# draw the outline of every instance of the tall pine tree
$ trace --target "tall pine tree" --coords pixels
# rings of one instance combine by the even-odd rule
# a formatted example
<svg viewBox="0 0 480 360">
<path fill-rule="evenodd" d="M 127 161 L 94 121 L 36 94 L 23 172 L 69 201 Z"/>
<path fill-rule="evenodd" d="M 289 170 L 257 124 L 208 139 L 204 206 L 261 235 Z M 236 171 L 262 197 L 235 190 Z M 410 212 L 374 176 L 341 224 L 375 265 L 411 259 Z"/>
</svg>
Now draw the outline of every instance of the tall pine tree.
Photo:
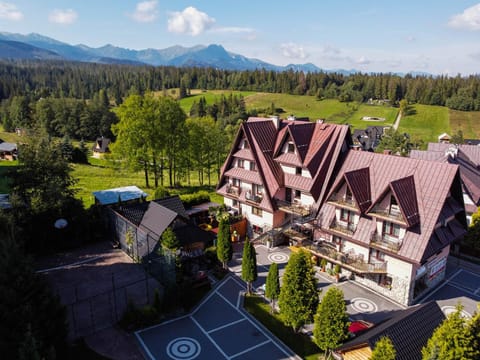
<svg viewBox="0 0 480 360">
<path fill-rule="evenodd" d="M 247 238 L 244 244 L 242 262 L 242 272 L 241 276 L 243 280 L 247 283 L 247 294 L 251 295 L 252 291 L 252 284 L 257 278 L 258 274 L 257 269 L 256 252 L 252 242 L 250 242 Z"/>
<path fill-rule="evenodd" d="M 222 264 L 224 269 L 226 270 L 228 261 L 232 260 L 233 250 L 231 239 L 230 226 L 228 220 L 222 218 L 219 223 L 217 241 L 217 255 L 218 259 Z"/>
<path fill-rule="evenodd" d="M 273 262 L 270 266 L 266 281 L 265 297 L 269 299 L 271 304 L 271 312 L 273 313 L 275 309 L 275 303 L 279 296 L 280 292 L 280 286 L 279 277 L 278 264 Z"/>
</svg>

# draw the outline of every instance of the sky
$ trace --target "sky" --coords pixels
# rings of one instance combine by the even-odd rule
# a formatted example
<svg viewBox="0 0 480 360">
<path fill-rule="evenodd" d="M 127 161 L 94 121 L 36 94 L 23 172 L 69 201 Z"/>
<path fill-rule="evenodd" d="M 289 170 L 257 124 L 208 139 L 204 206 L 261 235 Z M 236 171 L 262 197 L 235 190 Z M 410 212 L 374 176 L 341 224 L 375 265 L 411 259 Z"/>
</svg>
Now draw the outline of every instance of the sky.
<svg viewBox="0 0 480 360">
<path fill-rule="evenodd" d="M 295 1 L 247 0 L 238 1 L 224 0 L 148 0 L 144 1 L 126 0 L 0 0 L 0 31 L 23 34 L 36 33 L 73 45 L 82 44 L 92 47 L 98 47 L 108 44 L 136 50 L 149 48 L 162 49 L 176 45 L 188 47 L 198 45 L 220 44 L 228 51 L 279 65 L 312 63 L 323 69 L 353 69 L 364 72 L 425 72 L 433 74 L 463 75 L 480 74 L 480 2 L 464 0 L 407 0 L 401 1 L 379 0 L 299 0 Z"/>
</svg>

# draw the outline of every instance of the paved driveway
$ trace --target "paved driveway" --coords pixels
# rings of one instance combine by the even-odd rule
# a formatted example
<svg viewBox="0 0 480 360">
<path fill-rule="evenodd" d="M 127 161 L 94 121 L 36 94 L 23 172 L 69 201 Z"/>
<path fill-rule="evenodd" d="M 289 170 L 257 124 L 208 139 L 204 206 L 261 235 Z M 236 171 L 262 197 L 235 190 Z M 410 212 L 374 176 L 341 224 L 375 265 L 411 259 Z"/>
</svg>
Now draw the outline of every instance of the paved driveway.
<svg viewBox="0 0 480 360">
<path fill-rule="evenodd" d="M 292 359 L 298 358 L 293 352 L 273 337 L 271 333 L 253 319 L 243 310 L 242 297 L 241 293 L 245 290 L 245 284 L 233 276 L 227 276 L 207 297 L 193 312 L 180 318 L 136 332 L 136 336 L 144 352 L 149 359 L 172 359 L 177 360 L 210 359 Z"/>
</svg>

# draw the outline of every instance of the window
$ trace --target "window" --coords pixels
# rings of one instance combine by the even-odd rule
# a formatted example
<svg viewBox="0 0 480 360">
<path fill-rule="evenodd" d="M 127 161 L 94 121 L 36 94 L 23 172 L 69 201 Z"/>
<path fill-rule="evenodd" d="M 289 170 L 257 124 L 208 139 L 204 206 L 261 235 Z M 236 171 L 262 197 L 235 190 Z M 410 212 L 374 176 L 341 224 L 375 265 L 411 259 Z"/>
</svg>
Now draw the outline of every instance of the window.
<svg viewBox="0 0 480 360">
<path fill-rule="evenodd" d="M 301 197 L 301 191 L 299 190 L 295 190 L 295 199 L 300 199 Z"/>
<path fill-rule="evenodd" d="M 348 203 L 352 203 L 353 201 L 353 197 L 352 192 L 351 192 L 349 187 L 347 185 L 345 196 L 345 201 Z"/>
<path fill-rule="evenodd" d="M 302 175 L 302 168 L 300 167 L 296 167 L 296 175 Z"/>
<path fill-rule="evenodd" d="M 379 261 L 384 261 L 385 259 L 385 253 L 384 253 L 380 251 L 375 249 L 371 249 L 371 257 L 372 257 Z"/>
<path fill-rule="evenodd" d="M 241 181 L 239 179 L 233 178 L 232 181 L 232 185 L 236 187 L 241 187 Z"/>
<path fill-rule="evenodd" d="M 401 215 L 400 214 L 400 209 L 396 199 L 393 195 L 391 197 L 389 214 L 395 216 Z"/>
<path fill-rule="evenodd" d="M 252 206 L 252 214 L 257 216 L 262 217 L 262 209 L 261 209 L 257 207 Z"/>
<path fill-rule="evenodd" d="M 253 232 L 257 234 L 261 234 L 263 233 L 263 229 L 259 226 L 255 225 L 252 225 Z"/>
<path fill-rule="evenodd" d="M 237 200 L 233 200 L 232 203 L 232 207 L 234 208 L 238 208 L 239 203 L 238 202 Z"/>
<path fill-rule="evenodd" d="M 400 230 L 400 226 L 391 222 L 385 221 L 383 224 L 383 231 L 384 235 L 387 235 L 395 237 L 399 237 Z"/>
<path fill-rule="evenodd" d="M 244 160 L 242 159 L 238 159 L 237 162 L 237 167 L 242 168 L 244 168 Z"/>
<path fill-rule="evenodd" d="M 243 142 L 243 149 L 249 149 L 249 145 L 247 140 L 245 139 Z"/>
<path fill-rule="evenodd" d="M 251 161 L 249 166 L 250 171 L 257 171 L 256 164 L 255 162 Z"/>
<path fill-rule="evenodd" d="M 260 196 L 263 195 L 263 186 L 261 185 L 253 184 L 252 186 L 252 190 L 253 194 L 260 195 Z"/>
<path fill-rule="evenodd" d="M 294 153 L 295 151 L 295 147 L 293 143 L 289 142 L 287 146 L 287 152 L 290 153 Z"/>
<path fill-rule="evenodd" d="M 340 214 L 340 220 L 347 222 L 349 222 L 351 217 L 351 212 L 348 210 L 342 208 Z"/>
</svg>

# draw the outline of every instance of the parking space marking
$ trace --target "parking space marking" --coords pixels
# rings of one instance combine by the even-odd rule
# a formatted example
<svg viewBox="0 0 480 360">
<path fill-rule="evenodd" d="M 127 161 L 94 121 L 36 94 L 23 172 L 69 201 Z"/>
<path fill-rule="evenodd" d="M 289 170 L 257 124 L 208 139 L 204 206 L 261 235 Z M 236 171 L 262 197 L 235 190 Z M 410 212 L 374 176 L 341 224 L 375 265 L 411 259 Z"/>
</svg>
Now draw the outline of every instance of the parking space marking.
<svg viewBox="0 0 480 360">
<path fill-rule="evenodd" d="M 271 340 L 268 340 L 251 347 L 240 352 L 231 356 L 230 359 L 232 359 L 236 357 L 240 356 L 258 348 L 262 346 L 271 342 Z"/>
<path fill-rule="evenodd" d="M 424 297 L 419 303 L 423 303 L 437 292 L 450 282 L 451 278 L 452 279 L 463 271 L 462 269 L 459 269 L 442 284 L 435 289 Z M 450 285 L 452 285 L 451 283 Z"/>
<path fill-rule="evenodd" d="M 208 333 L 212 333 L 217 331 L 231 326 L 238 323 L 242 322 L 246 320 L 246 318 L 243 318 L 224 325 L 218 327 L 214 329 L 208 331 Z"/>
<path fill-rule="evenodd" d="M 211 337 L 203 328 L 192 315 L 190 318 L 199 329 L 210 341 L 225 358 L 226 359 L 228 359 L 229 358 L 221 348 Z"/>
</svg>

